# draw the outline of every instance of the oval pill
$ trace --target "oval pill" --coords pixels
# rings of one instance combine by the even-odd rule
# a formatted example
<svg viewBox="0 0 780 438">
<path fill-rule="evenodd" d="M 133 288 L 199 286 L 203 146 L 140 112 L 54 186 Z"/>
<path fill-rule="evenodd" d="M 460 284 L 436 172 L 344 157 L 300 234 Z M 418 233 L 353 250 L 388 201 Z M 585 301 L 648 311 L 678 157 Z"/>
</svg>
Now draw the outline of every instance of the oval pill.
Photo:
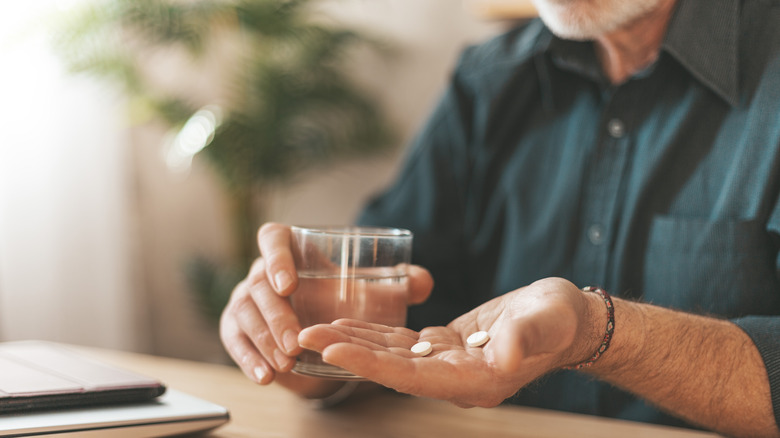
<svg viewBox="0 0 780 438">
<path fill-rule="evenodd" d="M 411 347 L 411 351 L 416 354 L 420 356 L 425 356 L 431 353 L 432 349 L 432 343 L 425 341 L 418 343 Z"/>
<path fill-rule="evenodd" d="M 467 343 L 469 347 L 477 347 L 481 346 L 487 342 L 490 338 L 488 332 L 484 331 L 479 331 L 470 335 L 467 339 Z"/>
</svg>

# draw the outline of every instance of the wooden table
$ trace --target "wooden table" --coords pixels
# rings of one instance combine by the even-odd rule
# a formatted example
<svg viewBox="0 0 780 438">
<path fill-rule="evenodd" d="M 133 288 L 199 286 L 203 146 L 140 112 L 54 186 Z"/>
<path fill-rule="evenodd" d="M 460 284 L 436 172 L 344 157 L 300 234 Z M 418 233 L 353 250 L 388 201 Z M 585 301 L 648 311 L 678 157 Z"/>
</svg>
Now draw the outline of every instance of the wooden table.
<svg viewBox="0 0 780 438">
<path fill-rule="evenodd" d="M 231 411 L 231 422 L 210 433 L 208 437 L 274 437 L 297 438 L 401 437 L 406 438 L 511 437 L 516 438 L 579 437 L 608 438 L 612 437 L 695 438 L 718 436 L 689 430 L 514 406 L 502 406 L 490 409 L 460 409 L 446 402 L 412 397 L 385 391 L 345 402 L 336 408 L 320 409 L 275 385 L 263 387 L 255 385 L 234 367 L 104 350 L 82 349 L 85 353 L 104 361 L 160 379 L 170 387 L 226 406 Z"/>
</svg>

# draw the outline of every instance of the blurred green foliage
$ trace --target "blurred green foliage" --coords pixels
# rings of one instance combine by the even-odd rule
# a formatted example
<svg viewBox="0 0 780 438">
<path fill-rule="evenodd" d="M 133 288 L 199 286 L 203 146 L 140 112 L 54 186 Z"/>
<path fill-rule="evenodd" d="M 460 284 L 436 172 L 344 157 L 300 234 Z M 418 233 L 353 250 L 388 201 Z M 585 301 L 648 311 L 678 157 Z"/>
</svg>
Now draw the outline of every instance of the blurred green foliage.
<svg viewBox="0 0 780 438">
<path fill-rule="evenodd" d="M 155 50 L 172 48 L 187 53 L 194 65 L 210 51 L 219 50 L 218 41 L 230 40 L 236 56 L 224 69 L 228 72 L 215 87 L 226 91 L 227 100 L 219 103 L 223 118 L 209 146 L 202 152 L 216 168 L 232 198 L 238 252 L 236 265 L 221 269 L 202 257 L 187 265 L 189 277 L 211 316 L 217 316 L 230 291 L 224 289 L 235 280 L 236 272 L 245 272 L 256 253 L 255 230 L 263 220 L 263 186 L 268 183 L 284 181 L 311 165 L 325 163 L 332 158 L 371 153 L 391 144 L 391 132 L 377 104 L 359 88 L 345 71 L 351 49 L 359 46 L 380 47 L 372 38 L 326 20 L 316 9 L 317 0 L 92 0 L 60 19 L 62 25 L 55 38 L 56 49 L 71 70 L 104 78 L 121 86 L 135 110 L 163 120 L 173 128 L 181 127 L 198 109 L 211 102 L 198 102 L 193 93 L 176 93 L 153 85 L 143 71 Z M 168 74 L 187 75 L 193 72 L 175 71 Z"/>
</svg>

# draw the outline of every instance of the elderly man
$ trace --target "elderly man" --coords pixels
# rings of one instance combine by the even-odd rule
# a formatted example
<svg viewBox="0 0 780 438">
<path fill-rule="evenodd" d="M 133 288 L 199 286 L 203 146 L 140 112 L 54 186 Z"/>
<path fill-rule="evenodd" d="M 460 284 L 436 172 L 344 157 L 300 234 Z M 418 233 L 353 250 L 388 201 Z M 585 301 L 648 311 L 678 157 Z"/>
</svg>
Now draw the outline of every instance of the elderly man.
<svg viewBox="0 0 780 438">
<path fill-rule="evenodd" d="M 737 436 L 777 436 L 780 413 L 780 282 L 778 264 L 780 234 L 780 0 L 535 0 L 541 18 L 463 53 L 446 94 L 412 148 L 398 182 L 368 206 L 359 222 L 408 228 L 415 232 L 414 267 L 411 272 L 410 304 L 409 328 L 389 328 L 349 320 L 302 330 L 284 297 L 294 291 L 297 280 L 289 249 L 289 228 L 269 223 L 258 233 L 262 258 L 235 291 L 223 315 L 221 330 L 225 347 L 250 378 L 264 385 L 274 380 L 307 397 L 326 397 L 341 386 L 288 373 L 302 347 L 321 351 L 326 361 L 400 391 L 448 400 L 463 406 L 492 406 L 504 401 L 562 410 L 666 424 L 693 425 Z M 467 336 L 482 329 L 490 334 L 490 341 L 479 349 L 466 346 Z M 431 341 L 433 352 L 419 358 L 408 350 L 417 341 Z"/>
</svg>

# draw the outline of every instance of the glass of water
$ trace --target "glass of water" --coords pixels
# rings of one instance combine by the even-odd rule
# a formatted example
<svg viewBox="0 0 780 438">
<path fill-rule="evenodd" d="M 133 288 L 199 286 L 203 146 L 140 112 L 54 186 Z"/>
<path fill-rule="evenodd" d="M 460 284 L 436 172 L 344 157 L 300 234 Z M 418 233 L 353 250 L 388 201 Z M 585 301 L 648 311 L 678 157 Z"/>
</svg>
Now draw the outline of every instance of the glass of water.
<svg viewBox="0 0 780 438">
<path fill-rule="evenodd" d="M 330 323 L 339 318 L 348 318 L 392 326 L 404 326 L 406 321 L 408 285 L 407 266 L 411 261 L 412 233 L 407 230 L 393 228 L 328 226 L 324 227 L 292 227 L 292 248 L 299 280 L 298 288 L 290 297 L 291 304 L 303 328 L 322 323 Z M 306 350 L 297 359 L 293 371 L 303 375 L 344 380 L 358 380 L 363 379 L 338 367 L 324 363 L 319 353 Z"/>
</svg>

